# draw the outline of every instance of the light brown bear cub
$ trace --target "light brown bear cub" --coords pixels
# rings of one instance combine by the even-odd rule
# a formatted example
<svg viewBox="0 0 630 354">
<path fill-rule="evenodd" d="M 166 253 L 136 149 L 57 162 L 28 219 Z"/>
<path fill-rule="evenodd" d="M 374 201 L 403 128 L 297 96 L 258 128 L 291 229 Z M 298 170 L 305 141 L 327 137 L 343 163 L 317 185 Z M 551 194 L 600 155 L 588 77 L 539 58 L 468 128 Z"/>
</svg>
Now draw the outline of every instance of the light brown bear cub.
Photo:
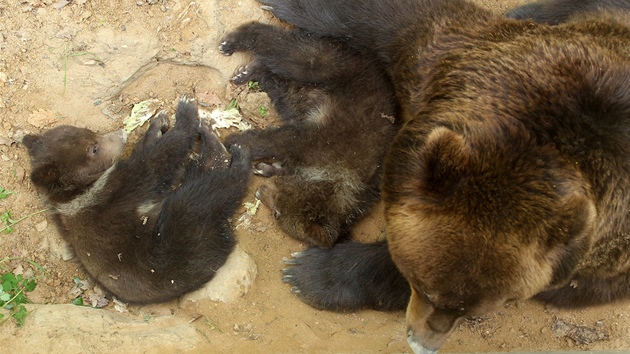
<svg viewBox="0 0 630 354">
<path fill-rule="evenodd" d="M 184 98 L 177 106 L 175 126 L 169 130 L 169 119 L 165 113 L 154 118 L 143 138 L 137 143 L 128 159 L 117 161 L 125 142 L 122 132 L 99 134 L 86 129 L 63 125 L 38 135 L 26 135 L 23 141 L 32 159 L 31 179 L 48 204 L 61 235 L 73 247 L 77 257 L 87 272 L 107 290 L 125 302 L 150 303 L 168 301 L 200 287 L 210 280 L 225 262 L 236 242 L 229 221 L 244 195 L 250 175 L 250 161 L 248 153 L 235 146 L 230 149 L 231 156 L 207 126 L 200 124 L 196 104 Z"/>
</svg>

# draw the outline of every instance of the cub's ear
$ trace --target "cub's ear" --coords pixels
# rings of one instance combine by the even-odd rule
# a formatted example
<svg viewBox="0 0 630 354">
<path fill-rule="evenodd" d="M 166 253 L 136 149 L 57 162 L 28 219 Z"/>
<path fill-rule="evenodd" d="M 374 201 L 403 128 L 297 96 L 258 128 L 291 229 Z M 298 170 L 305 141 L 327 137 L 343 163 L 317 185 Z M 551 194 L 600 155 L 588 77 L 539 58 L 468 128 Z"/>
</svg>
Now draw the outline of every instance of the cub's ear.
<svg viewBox="0 0 630 354">
<path fill-rule="evenodd" d="M 428 135 L 421 152 L 421 159 L 424 165 L 422 170 L 423 174 L 420 187 L 424 189 L 425 193 L 437 197 L 449 195 L 452 190 L 464 176 L 463 172 L 469 163 L 471 151 L 463 136 L 445 127 L 440 127 L 435 129 Z"/>
<path fill-rule="evenodd" d="M 41 142 L 41 136 L 37 135 L 27 134 L 29 135 L 24 136 L 22 140 L 22 143 L 26 146 L 31 157 L 35 156 L 40 149 L 42 145 Z"/>
<path fill-rule="evenodd" d="M 33 183 L 38 186 L 45 187 L 49 187 L 55 184 L 59 181 L 60 175 L 59 169 L 55 166 L 51 164 L 35 168 L 31 173 L 30 177 Z"/>
</svg>

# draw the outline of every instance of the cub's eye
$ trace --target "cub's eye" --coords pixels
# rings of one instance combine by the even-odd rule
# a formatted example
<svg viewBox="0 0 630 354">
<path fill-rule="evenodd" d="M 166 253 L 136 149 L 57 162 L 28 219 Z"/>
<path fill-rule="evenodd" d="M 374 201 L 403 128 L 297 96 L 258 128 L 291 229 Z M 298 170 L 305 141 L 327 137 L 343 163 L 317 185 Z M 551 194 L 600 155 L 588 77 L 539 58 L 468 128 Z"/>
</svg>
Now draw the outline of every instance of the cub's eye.
<svg viewBox="0 0 630 354">
<path fill-rule="evenodd" d="M 90 152 L 88 153 L 95 154 L 98 152 L 98 145 L 95 145 L 93 146 L 87 150 Z"/>
</svg>

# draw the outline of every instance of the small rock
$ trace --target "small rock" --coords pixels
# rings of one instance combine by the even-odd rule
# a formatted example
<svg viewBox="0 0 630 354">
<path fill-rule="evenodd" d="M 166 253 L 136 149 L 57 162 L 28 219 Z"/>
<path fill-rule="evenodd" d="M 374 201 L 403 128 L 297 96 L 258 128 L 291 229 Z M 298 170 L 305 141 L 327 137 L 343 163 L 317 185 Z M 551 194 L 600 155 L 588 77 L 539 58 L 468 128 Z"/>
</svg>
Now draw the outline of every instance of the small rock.
<svg viewBox="0 0 630 354">
<path fill-rule="evenodd" d="M 225 264 L 218 270 L 214 278 L 210 281 L 202 288 L 186 295 L 181 298 L 180 304 L 187 301 L 196 302 L 203 299 L 209 299 L 226 303 L 232 302 L 241 297 L 248 292 L 257 275 L 257 266 L 250 256 L 237 245 Z"/>
<path fill-rule="evenodd" d="M 39 305 L 27 304 L 29 313 L 23 329 L 18 331 L 8 326 L 0 326 L 0 338 L 13 338 L 3 344 L 2 353 L 27 353 L 37 351 L 50 353 L 111 352 L 122 352 L 131 353 L 148 352 L 153 353 L 164 352 L 166 347 L 172 352 L 190 352 L 203 343 L 204 339 L 198 335 L 194 325 L 188 323 L 187 319 L 172 315 L 152 317 L 149 327 L 143 317 L 136 317 L 117 313 L 107 309 L 96 309 L 68 304 L 58 305 Z M 42 351 L 42 343 L 47 343 Z"/>
<path fill-rule="evenodd" d="M 47 225 L 47 220 L 45 220 L 41 222 L 37 224 L 36 224 L 35 228 L 36 226 L 37 231 L 41 232 L 45 230 L 46 229 L 48 224 Z"/>
<path fill-rule="evenodd" d="M 558 337 L 564 337 L 571 340 L 573 342 L 583 345 L 592 343 L 598 341 L 607 340 L 609 336 L 606 330 L 598 330 L 584 326 L 576 325 L 569 323 L 559 319 L 556 319 L 551 328 L 554 334 Z"/>
<path fill-rule="evenodd" d="M 69 243 L 63 240 L 59 235 L 48 235 L 48 245 L 51 255 L 57 258 L 62 260 L 67 261 L 75 257 L 74 251 Z"/>
</svg>

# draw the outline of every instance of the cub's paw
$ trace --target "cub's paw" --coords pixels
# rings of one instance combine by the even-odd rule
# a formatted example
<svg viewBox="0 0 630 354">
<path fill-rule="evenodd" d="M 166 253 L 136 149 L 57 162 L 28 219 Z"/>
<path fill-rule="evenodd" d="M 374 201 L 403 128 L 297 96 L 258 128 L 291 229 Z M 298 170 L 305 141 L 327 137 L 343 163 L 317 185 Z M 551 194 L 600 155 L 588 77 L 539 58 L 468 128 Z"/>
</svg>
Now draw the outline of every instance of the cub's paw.
<svg viewBox="0 0 630 354">
<path fill-rule="evenodd" d="M 230 80 L 237 85 L 241 85 L 246 83 L 250 81 L 257 81 L 260 79 L 258 73 L 261 68 L 261 63 L 254 61 L 249 64 L 245 66 L 238 68 L 234 74 L 234 75 Z"/>
<path fill-rule="evenodd" d="M 219 46 L 219 51 L 223 54 L 227 56 L 230 56 L 237 51 L 237 44 L 229 36 L 225 37 Z"/>
<path fill-rule="evenodd" d="M 231 145 L 228 149 L 231 156 L 231 162 L 230 169 L 234 170 L 239 171 L 239 175 L 247 175 L 247 176 L 251 175 L 251 155 L 249 149 L 245 147 L 238 145 Z M 247 184 L 243 179 L 241 182 Z"/>
<path fill-rule="evenodd" d="M 297 295 L 302 301 L 315 308 L 323 310 L 340 311 L 351 311 L 363 308 L 365 304 L 357 285 L 357 278 L 346 283 L 344 273 L 349 269 L 344 269 L 342 264 L 335 264 L 336 257 L 334 248 L 326 250 L 318 247 L 312 247 L 300 252 L 293 253 L 289 259 L 284 259 L 284 263 L 289 266 L 282 270 L 283 275 L 282 280 L 291 286 L 291 292 Z"/>
<path fill-rule="evenodd" d="M 276 7 L 282 7 L 281 2 L 283 1 L 275 0 L 258 0 L 258 2 L 262 4 L 261 5 L 260 7 L 264 10 L 268 11 L 273 12 Z"/>
<path fill-rule="evenodd" d="M 150 124 L 151 126 L 155 125 L 160 131 L 163 134 L 167 132 L 170 128 L 171 124 L 168 114 L 168 112 L 164 110 L 162 110 L 152 119 Z"/>
<path fill-rule="evenodd" d="M 200 151 L 206 169 L 224 168 L 230 165 L 231 157 L 223 144 L 219 140 L 217 136 L 212 132 L 212 128 L 207 121 L 203 121 L 198 129 L 201 137 L 202 143 Z"/>
<path fill-rule="evenodd" d="M 226 35 L 221 42 L 219 49 L 223 54 L 229 56 L 236 52 L 249 51 L 255 50 L 257 45 L 262 46 L 267 44 L 265 43 L 258 43 L 261 35 L 265 38 L 269 37 L 268 35 L 277 31 L 273 26 L 264 24 L 257 22 L 251 22 L 240 26 L 236 29 Z M 266 42 L 264 39 L 262 42 Z"/>
<path fill-rule="evenodd" d="M 185 129 L 189 131 L 193 131 L 197 127 L 199 127 L 200 123 L 198 109 L 194 99 L 190 98 L 186 96 L 182 96 L 178 104 L 176 111 L 176 117 L 175 128 Z"/>
<path fill-rule="evenodd" d="M 224 141 L 223 143 L 226 147 L 230 147 L 235 145 L 242 146 L 249 146 L 249 143 L 251 139 L 250 135 L 246 130 L 245 132 L 241 132 L 233 133 L 227 136 Z"/>
<path fill-rule="evenodd" d="M 366 244 L 354 242 L 337 244 L 329 249 L 314 247 L 292 254 L 292 258 L 285 259 L 285 264 L 289 266 L 282 270 L 283 274 L 282 281 L 291 285 L 291 291 L 303 301 L 313 307 L 318 309 L 336 311 L 353 311 L 366 308 L 381 310 L 400 310 L 406 308 L 410 294 L 410 287 L 391 259 L 385 242 Z"/>
<path fill-rule="evenodd" d="M 261 176 L 266 177 L 270 177 L 278 175 L 285 175 L 285 170 L 280 162 L 266 163 L 268 162 L 259 162 L 256 166 L 254 173 Z"/>
</svg>

